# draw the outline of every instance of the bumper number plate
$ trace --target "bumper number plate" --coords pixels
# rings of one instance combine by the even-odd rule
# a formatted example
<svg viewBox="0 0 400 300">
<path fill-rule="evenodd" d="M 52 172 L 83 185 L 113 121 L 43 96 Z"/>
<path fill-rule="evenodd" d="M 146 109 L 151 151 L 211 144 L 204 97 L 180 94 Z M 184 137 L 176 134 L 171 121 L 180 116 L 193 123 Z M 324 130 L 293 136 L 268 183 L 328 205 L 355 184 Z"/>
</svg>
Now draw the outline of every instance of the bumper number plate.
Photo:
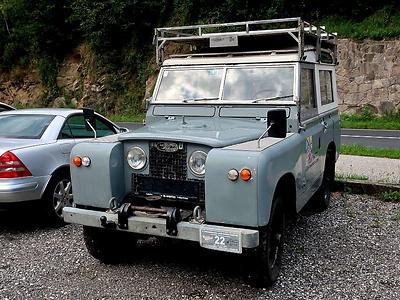
<svg viewBox="0 0 400 300">
<path fill-rule="evenodd" d="M 219 230 L 206 227 L 208 226 L 204 226 L 200 228 L 200 246 L 210 249 L 215 250 L 227 252 L 238 253 L 242 253 L 242 248 L 241 233 L 237 231 L 231 231 Z"/>
</svg>

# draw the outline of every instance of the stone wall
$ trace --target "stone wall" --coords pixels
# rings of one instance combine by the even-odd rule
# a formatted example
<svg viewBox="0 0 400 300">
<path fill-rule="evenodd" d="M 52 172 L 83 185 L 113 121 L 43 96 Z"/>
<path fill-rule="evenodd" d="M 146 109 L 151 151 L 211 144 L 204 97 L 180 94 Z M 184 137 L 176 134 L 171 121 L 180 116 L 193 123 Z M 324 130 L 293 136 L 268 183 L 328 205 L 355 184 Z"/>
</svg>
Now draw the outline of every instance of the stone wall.
<svg viewBox="0 0 400 300">
<path fill-rule="evenodd" d="M 370 107 L 373 112 L 381 114 L 400 110 L 400 40 L 382 41 L 375 41 L 367 40 L 360 42 L 344 39 L 339 40 L 339 64 L 337 70 L 337 79 L 340 109 L 344 112 L 360 112 L 364 106 Z"/>
</svg>

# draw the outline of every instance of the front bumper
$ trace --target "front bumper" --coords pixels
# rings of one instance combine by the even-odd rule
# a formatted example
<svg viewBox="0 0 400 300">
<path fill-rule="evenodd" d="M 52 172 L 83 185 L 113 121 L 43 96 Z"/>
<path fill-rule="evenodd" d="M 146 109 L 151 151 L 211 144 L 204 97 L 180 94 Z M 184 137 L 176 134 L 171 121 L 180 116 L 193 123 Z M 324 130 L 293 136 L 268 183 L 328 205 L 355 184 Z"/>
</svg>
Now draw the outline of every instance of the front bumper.
<svg viewBox="0 0 400 300">
<path fill-rule="evenodd" d="M 178 223 L 177 228 L 178 234 L 175 236 L 168 235 L 166 228 L 166 220 L 158 218 L 133 216 L 128 218 L 128 229 L 124 230 L 118 229 L 118 228 L 114 230 L 118 230 L 147 235 L 173 238 L 198 242 L 200 243 L 201 239 L 200 232 L 202 230 L 206 230 L 218 232 L 233 233 L 231 232 L 238 233 L 241 237 L 241 246 L 240 253 L 243 248 L 256 248 L 259 244 L 259 234 L 258 230 L 212 225 L 194 223 L 183 221 Z M 118 218 L 117 214 L 70 207 L 65 207 L 63 211 L 64 221 L 68 223 L 73 223 L 87 226 L 103 228 L 99 219 L 103 216 L 106 216 L 107 220 L 117 223 L 118 222 Z M 222 249 L 214 249 L 215 250 L 226 251 Z"/>
<path fill-rule="evenodd" d="M 38 177 L 29 177 L 10 179 L 0 179 L 0 203 L 11 203 L 28 201 L 33 200 L 37 200 L 41 198 L 46 186 L 50 179 L 50 176 L 40 176 Z"/>
</svg>

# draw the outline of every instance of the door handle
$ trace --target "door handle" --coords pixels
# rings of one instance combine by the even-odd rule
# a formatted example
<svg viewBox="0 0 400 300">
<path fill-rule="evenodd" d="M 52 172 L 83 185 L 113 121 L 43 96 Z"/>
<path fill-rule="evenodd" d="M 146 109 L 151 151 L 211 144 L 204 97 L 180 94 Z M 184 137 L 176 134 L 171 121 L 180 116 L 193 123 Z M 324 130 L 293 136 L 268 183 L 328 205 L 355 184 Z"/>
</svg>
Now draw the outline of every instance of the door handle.
<svg viewBox="0 0 400 300">
<path fill-rule="evenodd" d="M 328 126 L 327 122 L 323 121 L 322 120 L 321 124 L 323 127 L 323 132 L 326 133 L 328 128 Z"/>
</svg>

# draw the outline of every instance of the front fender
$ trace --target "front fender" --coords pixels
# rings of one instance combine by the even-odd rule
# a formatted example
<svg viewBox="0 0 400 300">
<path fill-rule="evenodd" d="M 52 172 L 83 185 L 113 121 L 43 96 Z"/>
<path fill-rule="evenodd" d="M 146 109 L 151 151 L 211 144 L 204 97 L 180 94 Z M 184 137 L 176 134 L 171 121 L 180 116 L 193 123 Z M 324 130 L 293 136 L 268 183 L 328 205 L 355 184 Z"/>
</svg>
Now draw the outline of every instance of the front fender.
<svg viewBox="0 0 400 300">
<path fill-rule="evenodd" d="M 91 163 L 89 167 L 77 167 L 71 164 L 71 177 L 74 196 L 74 202 L 79 205 L 101 208 L 109 208 L 109 201 L 113 196 L 120 200 L 123 196 L 125 191 L 124 170 L 123 147 L 121 143 L 102 143 L 88 142 L 76 145 L 71 152 L 71 161 L 74 156 L 79 155 L 80 157 L 87 156 L 91 159 Z"/>
<path fill-rule="evenodd" d="M 216 149 L 211 150 L 208 155 L 206 164 L 207 168 L 205 180 L 206 194 L 206 222 L 254 227 L 264 226 L 268 224 L 273 197 L 280 179 L 287 174 L 291 174 L 297 179 L 301 174 L 301 152 L 298 139 L 293 136 L 278 141 L 273 145 L 263 149 L 258 149 L 256 141 L 247 144 L 243 147 Z M 239 171 L 245 167 L 252 171 L 252 179 L 247 182 L 239 179 L 233 182 L 227 178 L 228 170 L 235 169 Z"/>
<path fill-rule="evenodd" d="M 208 154 L 206 165 L 207 167 L 205 180 L 206 204 L 206 221 L 213 223 L 239 225 L 254 227 L 258 226 L 257 186 L 259 153 L 255 152 L 229 150 L 227 149 L 212 149 Z M 237 181 L 232 181 L 227 178 L 228 171 L 232 169 L 239 171 L 244 168 L 251 169 L 252 175 L 252 179 L 246 182 L 239 178 Z"/>
</svg>

